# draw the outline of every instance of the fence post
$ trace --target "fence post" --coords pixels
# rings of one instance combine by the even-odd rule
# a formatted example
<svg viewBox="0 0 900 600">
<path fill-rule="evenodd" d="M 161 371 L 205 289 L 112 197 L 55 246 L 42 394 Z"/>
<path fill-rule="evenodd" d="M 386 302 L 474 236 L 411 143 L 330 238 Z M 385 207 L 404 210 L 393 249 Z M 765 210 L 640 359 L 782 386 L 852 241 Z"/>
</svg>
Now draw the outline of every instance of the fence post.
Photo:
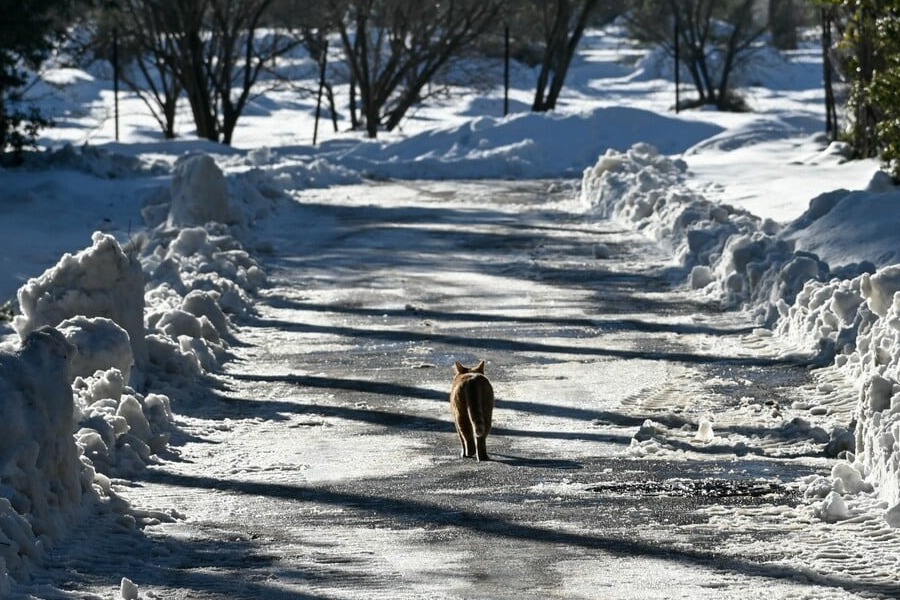
<svg viewBox="0 0 900 600">
<path fill-rule="evenodd" d="M 113 39 L 112 59 L 113 67 L 114 107 L 115 141 L 118 142 L 120 138 L 119 135 L 119 80 L 120 76 L 119 71 L 118 40 L 118 35 L 117 28 L 114 28 L 112 33 Z"/>
<path fill-rule="evenodd" d="M 510 62 L 510 33 L 509 26 L 506 24 L 504 32 L 505 41 L 504 62 L 504 98 L 503 113 L 504 117 L 508 115 L 509 110 Z"/>
<path fill-rule="evenodd" d="M 675 97 L 675 113 L 678 114 L 680 110 L 680 31 L 678 14 L 676 9 L 674 21 L 674 60 Z"/>
<path fill-rule="evenodd" d="M 831 54 L 832 38 L 831 33 L 832 23 L 831 12 L 826 8 L 821 8 L 822 34 L 822 43 L 823 75 L 825 98 L 826 128 L 826 133 L 829 137 L 830 141 L 835 141 L 838 137 L 838 127 L 835 98 L 833 88 L 833 68 L 831 58 Z"/>
</svg>

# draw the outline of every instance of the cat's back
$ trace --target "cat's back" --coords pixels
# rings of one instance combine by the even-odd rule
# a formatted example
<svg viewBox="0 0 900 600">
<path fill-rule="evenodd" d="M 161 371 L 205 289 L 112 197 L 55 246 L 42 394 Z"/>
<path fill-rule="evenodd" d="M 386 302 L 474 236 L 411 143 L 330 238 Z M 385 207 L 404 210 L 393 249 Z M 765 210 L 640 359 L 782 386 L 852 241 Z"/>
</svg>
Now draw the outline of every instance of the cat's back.
<svg viewBox="0 0 900 600">
<path fill-rule="evenodd" d="M 477 372 L 468 372 L 456 375 L 453 381 L 452 392 L 452 396 L 473 401 L 478 400 L 493 400 L 493 389 L 489 380 L 484 374 Z"/>
</svg>

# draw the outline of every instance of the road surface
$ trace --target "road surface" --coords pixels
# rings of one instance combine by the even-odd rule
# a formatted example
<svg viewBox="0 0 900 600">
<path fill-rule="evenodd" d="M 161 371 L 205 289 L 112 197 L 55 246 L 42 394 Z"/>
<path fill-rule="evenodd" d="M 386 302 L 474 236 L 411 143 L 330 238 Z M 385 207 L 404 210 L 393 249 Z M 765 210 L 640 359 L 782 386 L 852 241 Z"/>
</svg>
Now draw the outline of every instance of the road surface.
<svg viewBox="0 0 900 600">
<path fill-rule="evenodd" d="M 829 470 L 820 429 L 794 407 L 819 403 L 822 393 L 853 395 L 838 384 L 821 386 L 801 361 L 779 359 L 774 342 L 754 334 L 752 324 L 683 289 L 684 274 L 655 244 L 613 223 L 588 219 L 574 203 L 571 186 L 546 182 L 408 182 L 372 184 L 298 193 L 296 206 L 283 207 L 281 235 L 257 242 L 274 285 L 260 297 L 257 314 L 241 322 L 233 359 L 209 397 L 172 403 L 180 421 L 172 456 L 116 489 L 138 507 L 171 509 L 178 519 L 145 528 L 139 540 L 117 531 L 80 547 L 81 557 L 59 557 L 69 588 L 115 595 L 120 575 L 131 578 L 146 598 L 851 598 L 896 596 L 896 537 L 868 518 L 840 527 L 822 522 L 796 484 L 802 478 Z M 484 358 L 497 398 L 487 463 L 460 458 L 447 400 L 454 360 L 472 365 Z"/>
</svg>

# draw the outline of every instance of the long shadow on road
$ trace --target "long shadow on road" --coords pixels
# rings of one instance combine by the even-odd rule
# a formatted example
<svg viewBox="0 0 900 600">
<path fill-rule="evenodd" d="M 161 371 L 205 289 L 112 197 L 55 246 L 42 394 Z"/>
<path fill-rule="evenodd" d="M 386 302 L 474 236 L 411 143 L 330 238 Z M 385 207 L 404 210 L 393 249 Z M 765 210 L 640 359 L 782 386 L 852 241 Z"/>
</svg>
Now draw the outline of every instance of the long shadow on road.
<svg viewBox="0 0 900 600">
<path fill-rule="evenodd" d="M 287 415 L 312 415 L 329 418 L 335 418 L 403 431 L 445 432 L 449 435 L 453 433 L 452 423 L 447 419 L 397 411 L 263 399 L 247 399 L 225 396 L 220 399 L 226 408 L 218 411 L 220 416 L 234 418 L 263 418 L 269 420 L 285 420 Z M 237 379 L 272 382 L 277 381 L 312 387 L 349 390 L 367 394 L 386 394 L 393 397 L 412 397 L 447 402 L 447 395 L 433 390 L 398 384 L 294 375 L 281 376 L 233 375 Z M 646 420 L 646 415 L 627 415 L 608 411 L 556 406 L 537 402 L 498 400 L 498 407 L 540 415 L 637 428 Z M 596 432 L 564 430 L 529 430 L 498 426 L 493 426 L 491 435 L 507 437 L 611 443 L 626 447 L 630 445 L 633 436 L 600 431 Z M 736 447 L 729 445 L 695 445 L 669 441 L 674 446 L 682 450 L 701 453 L 734 456 Z M 794 438 L 790 433 L 779 429 L 732 427 L 727 430 L 750 436 Z M 674 415 L 652 415 L 655 421 L 669 428 L 676 428 L 695 424 Z M 748 445 L 743 449 L 746 454 L 765 455 L 764 450 Z M 203 408 L 203 414 L 208 413 L 208 408 Z M 809 456 L 819 456 L 816 451 Z M 182 413 L 191 414 L 186 408 Z"/>
<path fill-rule="evenodd" d="M 593 304 L 607 313 L 619 312 L 639 301 L 644 312 L 698 311 L 710 308 L 710 303 L 697 300 L 681 300 L 682 306 L 672 306 L 664 299 L 646 297 L 645 292 L 667 292 L 675 280 L 684 281 L 686 276 L 683 268 L 669 264 L 664 258 L 652 269 L 641 272 L 612 272 L 605 262 L 594 259 L 591 254 L 593 244 L 619 232 L 613 229 L 586 226 L 584 216 L 553 212 L 552 220 L 569 219 L 564 224 L 546 227 L 548 211 L 525 209 L 515 214 L 482 207 L 469 209 L 452 208 L 438 205 L 426 207 L 355 206 L 351 207 L 307 204 L 307 208 L 317 209 L 339 220 L 336 236 L 301 256 L 269 256 L 266 265 L 276 271 L 281 267 L 290 272 L 301 271 L 325 281 L 377 281 L 387 273 L 444 271 L 450 281 L 461 263 L 465 271 L 544 283 L 563 288 L 583 289 L 594 295 Z M 542 255 L 546 243 L 553 245 L 549 256 Z M 617 243 L 606 240 L 605 245 L 618 248 Z M 561 256 L 568 260 L 553 260 Z"/>
<path fill-rule="evenodd" d="M 577 547 L 624 557 L 645 557 L 696 565 L 716 571 L 734 573 L 762 579 L 810 579 L 817 585 L 891 598 L 896 596 L 896 587 L 873 583 L 855 582 L 832 576 L 821 576 L 782 565 L 762 564 L 710 552 L 622 538 L 556 530 L 548 527 L 516 522 L 490 513 L 475 512 L 411 499 L 361 494 L 333 489 L 278 483 L 263 483 L 177 474 L 152 469 L 144 478 L 152 482 L 174 486 L 288 500 L 326 504 L 392 519 L 396 526 L 449 526 L 467 529 L 477 536 L 487 535 L 526 541 L 547 546 Z"/>
<path fill-rule="evenodd" d="M 308 388 L 351 391 L 364 394 L 381 395 L 393 398 L 411 398 L 448 403 L 449 395 L 447 390 L 442 391 L 399 383 L 325 376 L 292 374 L 280 375 L 245 374 L 233 373 L 228 376 L 238 380 L 254 382 L 286 383 Z M 509 400 L 497 397 L 497 406 L 509 410 L 537 415 L 570 419 L 588 422 L 594 421 L 606 423 L 622 427 L 639 427 L 647 417 L 642 415 L 631 416 L 604 410 L 598 410 L 518 400 Z M 677 419 L 673 416 L 656 416 L 656 420 L 670 427 L 680 427 L 688 423 L 683 419 Z M 280 401 L 281 411 L 295 411 L 304 405 Z M 228 403 L 245 402 L 250 406 L 270 401 L 248 400 L 242 401 L 227 397 Z M 338 407 L 330 407 L 336 410 L 345 410 Z M 316 409 L 328 407 L 316 405 Z M 494 432 L 501 431 L 495 428 Z"/>
<path fill-rule="evenodd" d="M 449 435 L 453 433 L 453 426 L 448 415 L 446 419 L 395 411 L 322 404 L 309 404 L 266 399 L 258 400 L 243 399 L 227 396 L 222 399 L 224 409 L 218 410 L 219 416 L 233 418 L 263 418 L 271 420 L 285 420 L 285 415 L 312 415 L 329 418 L 335 418 L 403 431 L 445 432 Z M 523 430 L 494 426 L 491 435 L 543 439 L 574 440 L 609 443 L 617 443 L 627 446 L 630 442 L 631 437 L 606 433 L 567 431 Z M 552 407 L 546 407 L 545 411 L 552 414 Z M 209 411 L 208 407 L 203 409 L 206 415 Z M 181 411 L 186 415 L 190 411 Z"/>
<path fill-rule="evenodd" d="M 747 334 L 753 331 L 755 327 L 716 327 L 691 323 L 675 323 L 653 322 L 632 318 L 610 319 L 601 314 L 594 318 L 559 318 L 547 316 L 504 315 L 472 312 L 442 311 L 411 306 L 401 309 L 375 308 L 306 302 L 274 297 L 269 297 L 264 303 L 275 308 L 338 314 L 349 314 L 354 316 L 379 318 L 383 317 L 429 319 L 442 322 L 457 322 L 498 323 L 540 325 L 560 327 L 580 327 L 616 331 L 631 330 L 652 333 L 699 334 L 722 336 Z"/>
<path fill-rule="evenodd" d="M 479 337 L 471 335 L 458 335 L 434 332 L 405 331 L 303 323 L 261 318 L 250 319 L 251 325 L 299 333 L 339 336 L 359 340 L 375 340 L 387 342 L 417 342 L 442 343 L 456 348 L 461 347 L 510 352 L 528 352 L 544 354 L 563 354 L 583 356 L 675 362 L 690 364 L 708 364 L 713 363 L 730 366 L 745 367 L 802 366 L 804 362 L 788 359 L 748 357 L 728 357 L 682 352 L 632 350 L 594 346 L 553 344 L 510 339 Z"/>
</svg>

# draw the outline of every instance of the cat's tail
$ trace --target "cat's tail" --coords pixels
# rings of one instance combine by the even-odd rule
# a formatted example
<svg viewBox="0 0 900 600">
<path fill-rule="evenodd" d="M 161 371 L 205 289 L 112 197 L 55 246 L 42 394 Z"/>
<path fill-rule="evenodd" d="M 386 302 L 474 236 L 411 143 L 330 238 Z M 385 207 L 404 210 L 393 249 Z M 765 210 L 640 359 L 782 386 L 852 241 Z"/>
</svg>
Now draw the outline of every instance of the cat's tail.
<svg viewBox="0 0 900 600">
<path fill-rule="evenodd" d="M 475 436 L 478 438 L 486 437 L 490 431 L 491 427 L 491 416 L 493 404 L 493 394 L 489 384 L 482 375 L 470 382 L 468 387 L 469 393 L 469 401 L 467 407 L 468 416 L 473 426 Z"/>
<path fill-rule="evenodd" d="M 487 436 L 487 426 L 481 403 L 473 403 L 468 404 L 468 415 L 473 427 L 475 436 L 479 438 Z"/>
</svg>

